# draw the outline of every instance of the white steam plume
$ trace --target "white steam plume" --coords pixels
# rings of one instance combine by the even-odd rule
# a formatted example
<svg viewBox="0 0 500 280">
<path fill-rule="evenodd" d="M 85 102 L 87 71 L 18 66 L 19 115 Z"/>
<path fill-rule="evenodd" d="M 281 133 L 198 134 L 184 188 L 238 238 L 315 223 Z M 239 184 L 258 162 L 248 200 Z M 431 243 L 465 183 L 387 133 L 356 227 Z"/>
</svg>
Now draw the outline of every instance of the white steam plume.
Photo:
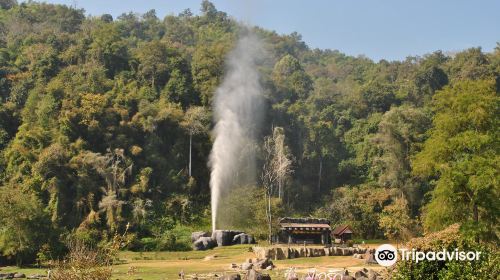
<svg viewBox="0 0 500 280">
<path fill-rule="evenodd" d="M 218 213 L 221 209 L 220 203 L 223 196 L 229 189 L 245 183 L 249 183 L 256 178 L 253 171 L 255 166 L 255 137 L 261 118 L 262 93 L 257 68 L 257 60 L 262 57 L 262 50 L 261 45 L 257 37 L 246 29 L 238 41 L 233 51 L 229 54 L 227 62 L 227 73 L 221 85 L 216 91 L 214 101 L 214 119 L 216 123 L 213 133 L 215 138 L 210 157 L 209 165 L 211 169 L 210 188 L 211 186 L 212 230 L 216 229 Z"/>
</svg>

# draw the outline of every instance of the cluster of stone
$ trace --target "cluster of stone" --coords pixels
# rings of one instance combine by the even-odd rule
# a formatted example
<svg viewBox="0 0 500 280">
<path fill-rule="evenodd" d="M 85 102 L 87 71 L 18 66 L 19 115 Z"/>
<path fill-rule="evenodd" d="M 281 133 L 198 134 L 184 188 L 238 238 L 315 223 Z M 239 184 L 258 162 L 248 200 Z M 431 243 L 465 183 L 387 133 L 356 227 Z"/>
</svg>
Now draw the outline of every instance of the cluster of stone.
<svg viewBox="0 0 500 280">
<path fill-rule="evenodd" d="M 253 250 L 257 257 L 262 258 L 269 258 L 275 260 L 289 259 L 305 257 L 337 256 L 351 256 L 355 254 L 365 254 L 367 249 L 356 247 L 358 248 L 350 247 L 329 247 L 325 248 L 321 247 L 300 247 L 253 247 Z"/>
<path fill-rule="evenodd" d="M 26 275 L 22 273 L 12 272 L 14 273 L 0 273 L 0 279 L 19 279 L 26 278 Z M 43 277 L 45 277 L 44 275 Z M 36 279 L 38 279 L 37 277 Z"/>
<path fill-rule="evenodd" d="M 230 274 L 217 278 L 220 280 L 239 280 L 243 279 L 250 280 L 271 280 L 270 274 L 266 274 L 258 271 L 253 268 L 249 268 L 243 277 L 239 274 Z"/>
<path fill-rule="evenodd" d="M 369 269 L 363 268 L 363 269 L 356 271 L 353 275 L 349 275 L 348 271 L 344 270 L 342 277 L 343 280 L 382 280 L 385 278 L 375 271 L 371 269 Z"/>
<path fill-rule="evenodd" d="M 213 248 L 217 246 L 227 246 L 239 244 L 255 244 L 255 240 L 253 236 L 245 233 L 241 231 L 231 230 L 216 230 L 212 233 L 206 232 L 193 232 L 191 238 L 193 245 L 194 250 L 205 250 Z"/>
</svg>

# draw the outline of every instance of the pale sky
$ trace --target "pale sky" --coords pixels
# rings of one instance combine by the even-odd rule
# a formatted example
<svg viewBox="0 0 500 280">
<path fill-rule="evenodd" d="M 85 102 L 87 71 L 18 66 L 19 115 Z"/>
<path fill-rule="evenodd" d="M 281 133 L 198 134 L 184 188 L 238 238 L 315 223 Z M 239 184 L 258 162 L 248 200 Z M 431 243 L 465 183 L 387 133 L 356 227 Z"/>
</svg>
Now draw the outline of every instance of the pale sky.
<svg viewBox="0 0 500 280">
<path fill-rule="evenodd" d="M 336 49 L 350 55 L 365 55 L 373 59 L 401 60 L 410 55 L 421 55 L 438 50 L 455 52 L 466 48 L 481 46 L 484 51 L 492 51 L 500 39 L 500 1 L 490 0 L 371 0 L 304 0 L 212 0 L 217 9 L 226 12 L 236 19 L 246 21 L 270 30 L 274 30 L 281 34 L 288 34 L 295 31 L 301 34 L 304 40 L 311 48 Z M 176 14 L 189 7 L 193 13 L 199 13 L 201 0 L 76 0 L 49 0 L 44 2 L 72 5 L 86 10 L 87 14 L 98 15 L 105 13 L 112 14 L 115 18 L 122 13 L 131 11 L 142 13 L 154 8 L 161 19 L 168 14 Z"/>
</svg>

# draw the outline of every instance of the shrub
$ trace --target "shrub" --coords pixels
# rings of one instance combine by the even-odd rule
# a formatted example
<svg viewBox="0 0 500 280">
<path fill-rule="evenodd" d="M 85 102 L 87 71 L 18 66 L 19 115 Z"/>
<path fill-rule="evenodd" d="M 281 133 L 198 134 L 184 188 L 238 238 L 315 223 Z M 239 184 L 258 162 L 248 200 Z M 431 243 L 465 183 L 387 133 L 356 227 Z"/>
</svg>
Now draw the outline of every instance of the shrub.
<svg viewBox="0 0 500 280">
<path fill-rule="evenodd" d="M 147 237 L 139 239 L 132 240 L 129 244 L 128 249 L 135 251 L 187 251 L 192 250 L 191 243 L 191 233 L 193 230 L 189 227 L 188 227 L 178 225 L 171 230 L 165 232 L 160 236 L 156 238 Z"/>
<path fill-rule="evenodd" d="M 80 241 L 76 241 L 69 244 L 69 252 L 64 261 L 56 262 L 55 266 L 51 272 L 50 279 L 55 280 L 106 280 L 111 279 L 112 270 L 111 268 L 112 260 L 106 250 L 93 248 Z"/>
<path fill-rule="evenodd" d="M 497 247 L 492 244 L 482 244 L 463 237 L 459 231 L 459 225 L 455 224 L 442 231 L 427 235 L 426 237 L 412 239 L 406 246 L 421 251 L 437 251 L 445 249 L 449 251 L 453 251 L 457 248 L 461 251 L 480 251 L 481 253 L 479 260 L 473 261 L 430 261 L 424 260 L 417 263 L 413 261 L 401 261 L 397 263 L 396 268 L 392 275 L 392 279 L 400 280 L 449 279 L 480 279 L 487 278 L 491 275 L 500 275 L 500 268 L 497 263 L 500 263 L 500 255 Z"/>
<path fill-rule="evenodd" d="M 49 278 L 52 280 L 107 280 L 111 279 L 112 273 L 112 267 L 113 262 L 117 257 L 118 251 L 126 245 L 127 240 L 126 237 L 129 226 L 128 224 L 124 235 L 115 234 L 110 242 L 105 243 L 99 247 L 94 247 L 87 244 L 83 241 L 78 239 L 71 240 L 68 245 L 69 252 L 68 253 L 63 261 L 55 261 Z"/>
</svg>

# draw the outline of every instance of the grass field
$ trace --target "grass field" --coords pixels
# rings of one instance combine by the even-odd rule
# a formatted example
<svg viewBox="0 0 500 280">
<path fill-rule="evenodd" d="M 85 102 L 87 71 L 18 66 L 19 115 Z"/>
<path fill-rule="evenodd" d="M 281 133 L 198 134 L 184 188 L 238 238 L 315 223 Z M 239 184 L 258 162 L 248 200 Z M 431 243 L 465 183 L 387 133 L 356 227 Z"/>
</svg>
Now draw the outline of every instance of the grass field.
<svg viewBox="0 0 500 280">
<path fill-rule="evenodd" d="M 228 273 L 235 273 L 235 270 L 230 269 L 230 263 L 240 264 L 251 258 L 255 258 L 250 245 L 235 245 L 237 246 L 219 247 L 212 250 L 204 251 L 172 252 L 121 252 L 119 256 L 120 260 L 120 264 L 113 266 L 113 279 L 131 280 L 136 279 L 150 280 L 179 279 L 178 275 L 180 271 L 184 271 L 187 279 L 196 275 L 200 280 L 208 276 L 221 276 Z M 331 257 L 302 258 L 273 261 L 277 268 L 269 273 L 273 279 L 284 279 L 285 272 L 293 267 L 297 273 L 305 273 L 310 269 L 314 268 L 320 271 L 325 271 L 346 268 L 351 271 L 370 266 L 365 265 L 363 260 L 354 259 L 350 256 L 335 256 Z M 46 269 L 8 267 L 2 267 L 1 272 L 21 272 L 27 275 L 34 274 L 46 274 Z M 382 268 L 372 265 L 371 268 L 378 270 Z"/>
</svg>

